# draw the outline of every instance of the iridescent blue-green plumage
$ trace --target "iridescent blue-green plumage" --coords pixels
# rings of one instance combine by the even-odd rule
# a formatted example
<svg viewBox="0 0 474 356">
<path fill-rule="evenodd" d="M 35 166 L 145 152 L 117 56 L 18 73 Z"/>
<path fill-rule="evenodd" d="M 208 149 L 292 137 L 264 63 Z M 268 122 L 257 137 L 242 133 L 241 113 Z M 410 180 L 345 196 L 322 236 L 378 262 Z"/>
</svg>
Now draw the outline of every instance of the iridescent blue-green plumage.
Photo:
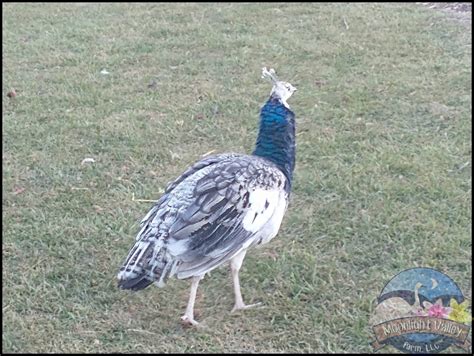
<svg viewBox="0 0 474 356">
<path fill-rule="evenodd" d="M 230 153 L 206 157 L 195 164 L 169 185 L 164 194 L 151 209 L 141 223 L 141 229 L 118 275 L 120 288 L 139 290 L 154 282 L 161 287 L 169 277 L 185 278 L 202 275 L 217 267 L 252 246 L 266 243 L 276 235 L 287 207 L 295 161 L 295 114 L 273 94 L 261 109 L 259 132 L 255 150 L 252 155 Z"/>
<path fill-rule="evenodd" d="M 289 108 L 285 107 L 277 97 L 271 96 L 267 103 L 262 107 L 260 115 L 260 126 L 256 146 L 253 154 L 268 159 L 277 165 L 285 175 L 291 186 L 292 177 L 295 164 L 295 115 Z"/>
</svg>

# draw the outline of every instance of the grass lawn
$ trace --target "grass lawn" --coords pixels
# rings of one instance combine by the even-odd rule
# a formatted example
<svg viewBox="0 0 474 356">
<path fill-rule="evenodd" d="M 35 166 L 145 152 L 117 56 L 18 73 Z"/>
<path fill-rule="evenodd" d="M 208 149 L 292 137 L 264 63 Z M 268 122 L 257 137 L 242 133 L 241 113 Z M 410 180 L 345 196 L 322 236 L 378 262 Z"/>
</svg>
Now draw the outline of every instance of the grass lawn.
<svg viewBox="0 0 474 356">
<path fill-rule="evenodd" d="M 436 11 L 416 4 L 309 4 L 12 4 L 3 4 L 3 155 L 3 254 L 3 352 L 370 352 L 373 335 L 368 321 L 384 284 L 402 270 L 418 266 L 438 269 L 454 279 L 469 300 L 471 293 L 471 28 Z M 171 280 L 165 289 L 151 287 L 136 294 L 116 289 L 116 275 L 138 231 L 138 223 L 152 205 L 146 201 L 158 199 L 166 184 L 208 151 L 251 153 L 256 139 L 259 109 L 270 93 L 269 84 L 260 78 L 261 66 L 275 67 L 280 77 L 299 88 L 289 102 L 297 117 L 297 160 L 292 200 L 279 234 L 271 243 L 248 254 L 241 272 L 242 290 L 246 303 L 263 302 L 266 307 L 232 314 L 233 294 L 227 265 L 202 280 L 195 309 L 202 328 L 185 330 L 178 321 L 188 300 L 189 281 Z M 96 162 L 81 164 L 83 158 L 93 158 Z M 6 95 L 14 87 L 16 98 Z"/>
</svg>

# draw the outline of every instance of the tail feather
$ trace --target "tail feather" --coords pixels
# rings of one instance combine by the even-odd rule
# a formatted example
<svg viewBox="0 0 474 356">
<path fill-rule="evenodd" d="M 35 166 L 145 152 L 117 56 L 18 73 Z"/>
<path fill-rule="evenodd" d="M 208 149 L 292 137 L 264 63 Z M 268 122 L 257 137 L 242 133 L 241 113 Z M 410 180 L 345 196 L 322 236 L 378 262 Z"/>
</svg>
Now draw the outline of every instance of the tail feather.
<svg viewBox="0 0 474 356">
<path fill-rule="evenodd" d="M 146 287 L 154 282 L 146 268 L 149 263 L 150 259 L 153 254 L 154 244 L 149 241 L 137 241 L 130 251 L 117 277 L 118 279 L 118 287 L 124 289 L 138 290 L 146 288 Z"/>
<path fill-rule="evenodd" d="M 154 282 L 153 281 L 148 279 L 146 274 L 143 274 L 135 278 L 119 280 L 118 285 L 119 288 L 124 289 L 130 289 L 134 291 L 137 291 L 143 289 L 147 287 Z"/>
<path fill-rule="evenodd" d="M 143 289 L 149 286 L 150 284 L 155 283 L 160 287 L 164 286 L 168 278 L 175 273 L 178 262 L 171 257 L 167 252 L 166 245 L 163 245 L 162 239 L 154 242 L 150 241 L 137 241 L 131 250 L 119 272 L 118 277 L 118 287 L 122 289 L 130 289 L 135 291 Z"/>
</svg>

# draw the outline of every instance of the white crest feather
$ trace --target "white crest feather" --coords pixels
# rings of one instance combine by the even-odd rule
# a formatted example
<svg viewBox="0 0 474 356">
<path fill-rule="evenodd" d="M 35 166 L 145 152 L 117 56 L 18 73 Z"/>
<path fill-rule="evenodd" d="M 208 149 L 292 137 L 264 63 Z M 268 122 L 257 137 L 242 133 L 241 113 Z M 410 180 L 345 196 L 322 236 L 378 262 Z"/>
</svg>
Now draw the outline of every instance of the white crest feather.
<svg viewBox="0 0 474 356">
<path fill-rule="evenodd" d="M 276 77 L 276 73 L 274 69 L 272 68 L 271 67 L 268 71 L 267 68 L 268 67 L 263 67 L 262 70 L 262 79 L 269 79 L 274 85 L 278 82 L 278 78 Z"/>
</svg>

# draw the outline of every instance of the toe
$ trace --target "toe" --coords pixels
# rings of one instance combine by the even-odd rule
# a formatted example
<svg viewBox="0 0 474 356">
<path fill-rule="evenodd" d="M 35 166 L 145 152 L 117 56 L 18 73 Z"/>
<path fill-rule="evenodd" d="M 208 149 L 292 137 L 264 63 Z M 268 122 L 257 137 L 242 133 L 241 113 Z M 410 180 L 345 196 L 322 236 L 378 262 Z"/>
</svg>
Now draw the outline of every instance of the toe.
<svg viewBox="0 0 474 356">
<path fill-rule="evenodd" d="M 196 326 L 200 324 L 193 318 L 186 315 L 185 315 L 181 317 L 181 321 L 184 326 L 188 326 L 188 327 L 192 326 Z"/>
<path fill-rule="evenodd" d="M 257 303 L 248 305 L 244 304 L 240 305 L 240 304 L 234 306 L 234 307 L 231 312 L 233 312 L 232 313 L 240 310 L 244 310 L 256 307 L 259 307 L 263 305 L 261 302 L 259 302 Z"/>
</svg>

